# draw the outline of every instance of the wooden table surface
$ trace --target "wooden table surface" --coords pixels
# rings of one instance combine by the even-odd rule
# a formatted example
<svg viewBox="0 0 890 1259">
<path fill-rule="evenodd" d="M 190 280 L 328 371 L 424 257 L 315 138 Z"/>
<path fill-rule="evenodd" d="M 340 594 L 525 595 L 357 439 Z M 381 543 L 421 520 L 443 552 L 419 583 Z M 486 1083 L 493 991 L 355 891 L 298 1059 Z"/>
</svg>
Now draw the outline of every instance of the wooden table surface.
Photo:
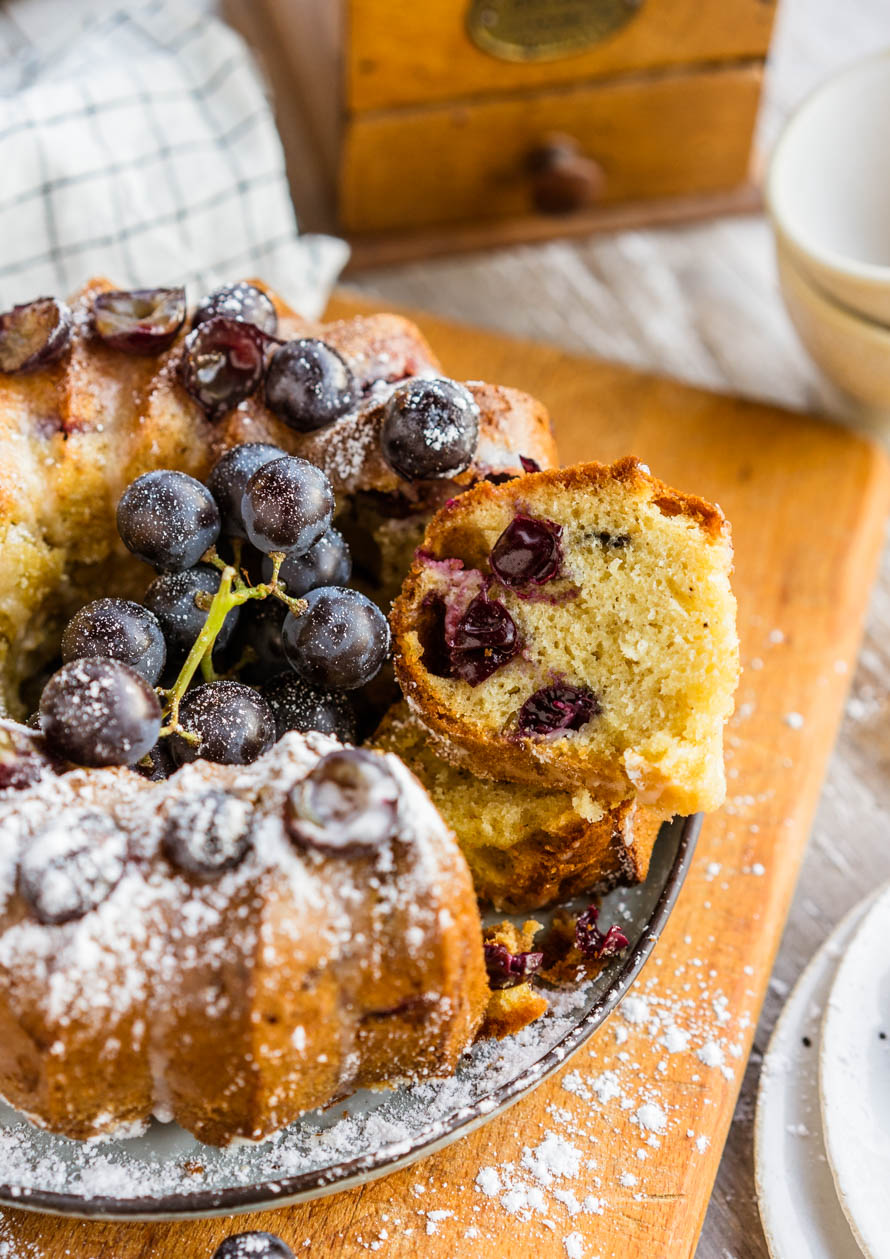
<svg viewBox="0 0 890 1259">
<path fill-rule="evenodd" d="M 559 242 L 361 274 L 359 287 L 386 299 L 661 371 L 707 386 L 777 401 L 802 409 L 837 413 L 841 402 L 820 378 L 793 335 L 778 293 L 769 232 L 764 220 L 756 217 L 687 228 L 638 231 L 568 243 Z M 768 1259 L 756 1204 L 752 1157 L 753 1114 L 761 1057 L 787 992 L 813 952 L 846 910 L 890 873 L 887 821 L 890 793 L 890 550 L 886 551 L 844 722 L 828 773 L 810 845 L 755 1040 L 755 1044 L 697 1252 L 698 1259 Z M 762 147 L 768 149 L 787 110 L 834 67 L 890 43 L 890 13 L 884 0 L 853 0 L 839 23 L 832 0 L 781 0 L 761 130 Z"/>
</svg>

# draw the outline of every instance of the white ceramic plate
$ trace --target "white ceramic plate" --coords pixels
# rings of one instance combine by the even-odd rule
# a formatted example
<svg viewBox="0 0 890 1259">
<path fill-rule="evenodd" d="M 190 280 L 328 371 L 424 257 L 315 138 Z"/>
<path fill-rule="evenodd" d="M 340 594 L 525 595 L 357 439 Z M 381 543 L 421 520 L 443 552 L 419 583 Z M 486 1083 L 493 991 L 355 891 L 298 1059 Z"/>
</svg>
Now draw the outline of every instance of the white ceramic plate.
<svg viewBox="0 0 890 1259">
<path fill-rule="evenodd" d="M 489 1121 L 530 1091 L 583 1045 L 619 1002 L 646 961 L 668 917 L 689 866 L 701 821 L 699 814 L 662 827 L 646 883 L 639 888 L 615 890 L 603 899 L 603 921 L 620 923 L 631 947 L 614 960 L 592 981 L 572 991 L 554 994 L 548 1015 L 519 1034 L 501 1041 L 481 1041 L 465 1056 L 455 1077 L 375 1092 L 364 1091 L 327 1110 L 312 1112 L 270 1141 L 218 1151 L 202 1145 L 176 1125 L 154 1124 L 144 1136 L 104 1144 L 79 1143 L 41 1132 L 0 1102 L 0 1203 L 47 1212 L 96 1218 L 158 1219 L 232 1214 L 310 1199 L 350 1187 L 414 1162 Z"/>
<path fill-rule="evenodd" d="M 755 1124 L 755 1174 L 760 1214 L 772 1259 L 850 1259 L 861 1254 L 839 1202 L 824 1148 L 819 1093 L 818 1049 L 820 1022 L 840 957 L 878 894 L 852 909 L 809 963 L 787 1001 L 772 1036 L 761 1073 Z"/>
<path fill-rule="evenodd" d="M 841 1205 L 863 1253 L 870 1259 L 890 1258 L 890 950 L 890 886 L 880 893 L 847 947 L 834 978 L 822 1026 L 819 1066 L 825 1144 Z"/>
</svg>

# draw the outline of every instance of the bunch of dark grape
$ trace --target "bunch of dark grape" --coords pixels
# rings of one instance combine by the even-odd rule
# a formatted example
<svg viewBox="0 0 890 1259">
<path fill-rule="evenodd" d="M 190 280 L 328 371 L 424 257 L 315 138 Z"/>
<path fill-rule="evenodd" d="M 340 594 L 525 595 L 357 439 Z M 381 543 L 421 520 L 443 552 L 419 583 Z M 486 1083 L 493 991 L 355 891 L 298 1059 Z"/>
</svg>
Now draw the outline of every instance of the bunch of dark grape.
<svg viewBox="0 0 890 1259">
<path fill-rule="evenodd" d="M 160 470 L 141 475 L 126 488 L 117 507 L 117 529 L 127 549 L 158 571 L 141 604 L 109 596 L 82 607 L 68 623 L 62 638 L 63 667 L 48 681 L 40 700 L 39 723 L 52 750 L 80 765 L 135 765 L 153 777 L 162 777 L 177 765 L 201 757 L 223 763 L 250 763 L 288 730 L 319 730 L 353 742 L 356 718 L 347 693 L 364 686 L 377 674 L 390 649 L 387 618 L 366 596 L 346 585 L 352 572 L 348 547 L 332 523 L 335 496 L 321 469 L 268 444 L 245 444 L 225 452 L 204 484 L 180 471 Z M 256 688 L 239 679 L 241 671 L 263 679 Z M 247 570 L 263 574 L 263 581 L 251 582 Z"/>
<path fill-rule="evenodd" d="M 268 444 L 249 443 L 227 451 L 203 484 L 182 472 L 162 469 L 144 474 L 127 487 L 117 507 L 117 526 L 126 547 L 158 572 L 141 604 L 109 596 L 83 607 L 65 628 L 62 667 L 47 683 L 40 701 L 39 724 L 52 751 L 79 765 L 133 765 L 152 777 L 163 777 L 176 765 L 200 757 L 228 763 L 249 763 L 286 731 L 316 729 L 354 741 L 356 714 L 349 696 L 375 677 L 389 651 L 389 626 L 377 606 L 348 584 L 352 563 L 345 540 L 331 524 L 335 497 L 321 469 Z M 178 380 L 213 422 L 260 389 L 266 405 L 287 427 L 307 434 L 331 425 L 358 405 L 363 391 L 338 350 L 317 338 L 279 339 L 276 306 L 261 289 L 242 283 L 219 288 L 199 303 L 186 336 L 187 300 L 182 288 L 97 293 L 86 330 L 106 352 L 154 356 L 173 347 Z M 469 391 L 451 381 L 415 378 L 395 387 L 384 403 L 379 435 L 383 456 L 401 479 L 413 481 L 452 477 L 470 465 L 479 438 L 478 408 Z M 58 361 L 69 346 L 75 323 L 66 304 L 43 298 L 0 315 L 0 374 L 28 373 Z"/>
</svg>

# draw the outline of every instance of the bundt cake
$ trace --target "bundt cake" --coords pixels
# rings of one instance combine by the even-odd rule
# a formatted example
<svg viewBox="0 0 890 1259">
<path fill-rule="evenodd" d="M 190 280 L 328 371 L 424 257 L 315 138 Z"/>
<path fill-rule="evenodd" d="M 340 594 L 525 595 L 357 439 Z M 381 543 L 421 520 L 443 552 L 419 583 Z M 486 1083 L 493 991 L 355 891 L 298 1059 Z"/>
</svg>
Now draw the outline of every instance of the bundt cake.
<svg viewBox="0 0 890 1259">
<path fill-rule="evenodd" d="M 455 834 L 469 866 L 478 896 L 504 912 L 518 913 L 536 909 L 586 893 L 603 893 L 618 884 L 631 885 L 644 881 L 663 817 L 631 798 L 611 806 L 598 803 L 585 788 L 573 794 L 537 786 L 479 779 L 468 769 L 452 765 L 436 753 L 425 728 L 403 701 L 389 711 L 372 741 L 374 747 L 398 755 L 422 783 L 440 814 Z"/>
<path fill-rule="evenodd" d="M 467 869 L 453 840 L 420 786 L 396 757 L 343 747 L 327 736 L 290 734 L 251 766 L 222 766 L 199 760 L 155 784 L 124 768 L 25 774 L 32 780 L 0 792 L 0 1094 L 37 1124 L 74 1138 L 137 1131 L 152 1116 L 176 1120 L 203 1141 L 216 1145 L 268 1136 L 302 1113 L 356 1088 L 450 1072 L 475 1034 L 489 996 L 477 907 Z M 28 731 L 6 727 L 6 746 L 28 744 Z"/>
<path fill-rule="evenodd" d="M 609 467 L 594 463 L 532 474 L 500 484 L 481 484 L 444 506 L 432 519 L 392 615 L 396 673 L 409 703 L 435 737 L 442 755 L 482 776 L 569 791 L 585 788 L 616 805 L 631 794 L 662 813 L 687 813 L 719 807 L 725 793 L 721 732 L 731 711 L 739 667 L 734 600 L 729 584 L 732 556 L 729 528 L 719 508 L 669 489 L 631 457 Z"/>
<path fill-rule="evenodd" d="M 30 716 L 28 728 L 0 714 L 0 1095 L 42 1127 L 78 1139 L 139 1131 L 154 1114 L 215 1145 L 263 1138 L 354 1089 L 449 1073 L 476 1035 L 509 1035 L 548 1009 L 538 981 L 575 983 L 628 945 L 618 926 L 600 931 L 595 903 L 579 915 L 559 912 L 539 945 L 539 923 L 481 928 L 476 896 L 517 911 L 644 878 L 661 817 L 718 804 L 723 790 L 721 736 L 738 672 L 728 528 L 717 508 L 669 490 L 633 460 L 558 471 L 548 417 L 540 404 L 515 390 L 447 378 L 417 328 L 394 314 L 322 324 L 301 320 L 260 284 L 244 282 L 215 291 L 189 314 L 181 288 L 121 292 L 95 280 L 68 305 L 47 297 L 0 315 L 0 710 Z M 404 705 L 386 663 L 392 637 L 384 609 L 401 587 L 391 618 Z M 371 733 L 390 708 L 370 747 L 346 745 Z"/>
<path fill-rule="evenodd" d="M 369 533 L 364 550 L 372 579 L 380 576 L 380 553 L 391 551 L 391 535 L 408 534 L 412 549 L 431 508 L 480 478 L 519 475 L 524 458 L 546 468 L 556 461 L 547 412 L 518 391 L 442 380 L 437 360 L 416 326 L 398 315 L 382 314 L 323 324 L 303 320 L 260 284 L 230 286 L 225 300 L 203 304 L 188 323 L 181 289 L 120 294 L 105 280 L 93 280 L 66 305 L 46 299 L 0 317 L 0 705 L 22 717 L 31 703 L 20 689 L 55 653 L 64 623 L 81 604 L 112 589 L 121 596 L 139 598 L 147 582 L 146 571 L 131 563 L 114 530 L 114 508 L 125 486 L 146 470 L 169 467 L 203 479 L 222 451 L 244 442 L 267 442 L 319 464 L 332 482 L 343 516 L 350 521 L 356 494 L 369 496 L 361 527 L 382 530 L 380 543 Z M 438 467 L 396 470 L 382 454 L 381 435 L 443 401 L 459 406 L 466 422 Z M 265 404 L 263 370 L 294 345 L 303 346 L 308 387 L 296 399 L 273 394 L 278 414 Z M 38 318 L 56 320 L 44 335 L 42 352 L 27 354 Z M 133 333 L 134 308 L 146 316 Z"/>
</svg>

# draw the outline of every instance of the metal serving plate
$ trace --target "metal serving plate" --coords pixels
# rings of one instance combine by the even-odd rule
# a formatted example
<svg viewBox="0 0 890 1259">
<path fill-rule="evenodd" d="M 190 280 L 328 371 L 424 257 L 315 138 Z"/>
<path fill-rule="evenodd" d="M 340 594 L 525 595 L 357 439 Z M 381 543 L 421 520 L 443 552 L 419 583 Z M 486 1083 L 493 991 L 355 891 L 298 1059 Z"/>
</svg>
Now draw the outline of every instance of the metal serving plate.
<svg viewBox="0 0 890 1259">
<path fill-rule="evenodd" d="M 0 1198 L 1 1204 L 44 1212 L 93 1218 L 142 1219 L 186 1218 L 278 1207 L 336 1192 L 386 1174 L 422 1158 L 490 1121 L 536 1086 L 585 1044 L 622 998 L 645 963 L 666 922 L 690 865 L 701 817 L 678 818 L 661 829 L 646 884 L 634 889 L 617 889 L 603 899 L 602 923 L 619 922 L 631 946 L 591 981 L 570 992 L 555 993 L 547 1016 L 512 1038 L 478 1043 L 467 1053 L 454 1077 L 380 1091 L 363 1091 L 326 1110 L 312 1112 L 273 1139 L 257 1145 L 243 1144 L 221 1151 L 204 1146 L 176 1125 L 153 1124 L 145 1134 L 125 1141 L 79 1143 L 42 1132 L 0 1102 Z"/>
</svg>

